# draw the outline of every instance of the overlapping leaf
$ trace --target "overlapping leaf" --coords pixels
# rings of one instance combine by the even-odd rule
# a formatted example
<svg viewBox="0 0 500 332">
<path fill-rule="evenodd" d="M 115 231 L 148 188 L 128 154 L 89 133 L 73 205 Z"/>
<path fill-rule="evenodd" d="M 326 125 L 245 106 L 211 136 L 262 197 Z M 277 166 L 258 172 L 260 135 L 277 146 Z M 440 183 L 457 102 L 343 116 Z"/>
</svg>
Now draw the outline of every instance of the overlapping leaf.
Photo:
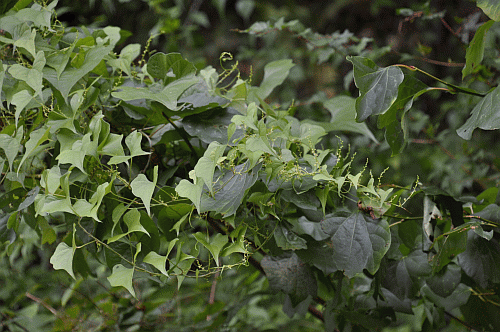
<svg viewBox="0 0 500 332">
<path fill-rule="evenodd" d="M 346 217 L 341 217 L 331 216 L 326 218 L 321 222 L 321 226 L 324 232 L 329 235 L 331 242 L 329 242 L 333 249 L 333 259 L 338 269 L 343 270 L 348 277 L 352 277 L 366 269 L 373 274 L 378 270 L 382 258 L 389 248 L 391 241 L 389 226 L 385 220 L 373 220 L 361 213 L 357 212 Z"/>
<path fill-rule="evenodd" d="M 360 95 L 356 100 L 356 108 L 357 116 L 356 120 L 360 122 L 372 115 L 381 114 L 385 113 L 393 104 L 397 98 L 399 85 L 403 82 L 404 76 L 401 70 L 396 67 L 379 68 L 371 59 L 355 56 L 351 56 L 347 58 L 354 65 L 354 78 L 356 85 L 360 91 Z"/>
<path fill-rule="evenodd" d="M 290 296 L 293 305 L 295 306 L 309 296 L 315 297 L 317 293 L 317 284 L 316 279 L 308 266 L 294 253 L 293 253 L 291 257 L 282 259 L 269 256 L 264 257 L 261 262 L 263 268 L 269 281 L 271 289 L 278 291 L 282 291 Z"/>
</svg>

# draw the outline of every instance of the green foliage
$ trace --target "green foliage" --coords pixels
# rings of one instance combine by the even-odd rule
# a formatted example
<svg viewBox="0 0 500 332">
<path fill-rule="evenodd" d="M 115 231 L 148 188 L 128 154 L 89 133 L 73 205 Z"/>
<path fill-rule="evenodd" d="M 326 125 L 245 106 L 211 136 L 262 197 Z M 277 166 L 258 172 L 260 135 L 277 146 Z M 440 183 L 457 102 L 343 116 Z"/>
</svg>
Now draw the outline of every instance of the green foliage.
<svg viewBox="0 0 500 332">
<path fill-rule="evenodd" d="M 334 96 L 316 93 L 309 103 L 321 105 L 323 117 L 304 116 L 308 111 L 288 102 L 277 104 L 298 65 L 290 59 L 267 57 L 258 86 L 240 70 L 240 64 L 227 52 L 220 56 L 221 69 L 196 65 L 178 52 L 150 54 L 134 43 L 115 53 L 126 33 L 118 28 L 64 28 L 55 18 L 56 1 L 23 8 L 6 3 L 0 22 L 2 27 L 0 80 L 2 123 L 0 138 L 1 197 L 0 202 L 0 254 L 2 279 L 7 280 L 0 294 L 3 326 L 10 330 L 64 331 L 90 327 L 96 330 L 154 330 L 159 329 L 206 330 L 302 329 L 337 331 L 382 329 L 438 330 L 448 325 L 446 316 L 466 328 L 495 331 L 498 313 L 500 276 L 498 161 L 495 156 L 491 167 L 483 167 L 485 155 L 496 154 L 487 131 L 478 143 L 476 128 L 491 131 L 499 128 L 498 87 L 487 91 L 485 82 L 497 69 L 491 59 L 489 34 L 499 34 L 493 21 L 481 25 L 467 49 L 462 77 L 470 79 L 469 88 L 447 82 L 416 66 L 397 64 L 380 67 L 375 62 L 389 52 L 387 48 L 368 48 L 369 38 L 358 38 L 348 31 L 320 36 L 296 21 L 257 22 L 242 32 L 274 41 L 277 33 L 285 31 L 306 41 L 310 49 L 296 51 L 316 63 L 351 64 L 354 70 L 343 81 L 346 90 Z M 456 105 L 470 105 L 470 116 L 454 109 L 449 116 L 454 125 L 441 131 L 417 110 L 421 98 L 451 93 Z M 390 150 L 395 166 L 416 160 L 424 171 L 420 179 L 412 178 L 401 186 L 395 177 L 374 170 L 381 149 Z M 460 145 L 464 159 L 443 162 L 441 154 L 418 155 L 412 147 L 414 133 L 425 132 L 445 151 L 448 144 Z M 354 153 L 371 147 L 367 163 L 361 166 L 333 135 L 346 136 Z M 238 1 L 237 12 L 247 21 L 255 7 L 255 1 Z M 375 116 L 378 129 L 385 128 L 385 141 L 369 129 Z M 494 20 L 495 3 L 477 2 Z M 360 94 L 351 98 L 348 89 L 352 78 Z M 466 167 L 466 176 L 460 177 L 454 168 Z M 472 143 L 483 144 L 474 156 Z M 473 189 L 472 181 L 482 184 L 482 191 Z M 477 319 L 477 307 L 481 307 L 482 320 Z"/>
</svg>

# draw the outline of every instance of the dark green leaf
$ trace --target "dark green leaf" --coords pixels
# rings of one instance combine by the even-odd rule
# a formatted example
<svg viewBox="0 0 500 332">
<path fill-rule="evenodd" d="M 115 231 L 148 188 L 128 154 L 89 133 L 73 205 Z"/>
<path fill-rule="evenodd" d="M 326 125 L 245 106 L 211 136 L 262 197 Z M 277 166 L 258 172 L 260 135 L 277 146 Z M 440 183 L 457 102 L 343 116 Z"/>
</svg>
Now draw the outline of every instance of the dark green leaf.
<svg viewBox="0 0 500 332">
<path fill-rule="evenodd" d="M 447 264 L 445 268 L 438 273 L 427 279 L 426 282 L 430 289 L 436 294 L 442 297 L 446 297 L 452 294 L 459 284 L 461 279 L 461 269 L 458 265 L 454 264 Z"/>
<path fill-rule="evenodd" d="M 490 21 L 483 23 L 476 31 L 474 36 L 467 49 L 466 54 L 466 64 L 462 71 L 462 79 L 473 72 L 475 68 L 482 62 L 484 54 L 484 46 L 486 34 L 492 25 L 496 21 L 490 20 Z"/>
<path fill-rule="evenodd" d="M 284 250 L 290 250 L 307 249 L 306 240 L 298 236 L 294 232 L 290 230 L 286 227 L 278 224 L 274 232 L 274 237 L 277 245 Z"/>
<path fill-rule="evenodd" d="M 432 256 L 433 273 L 438 273 L 442 268 L 453 260 L 457 255 L 461 253 L 466 249 L 467 243 L 467 236 L 465 232 L 458 230 L 447 235 L 438 237 L 435 242 L 438 244 L 439 251 L 433 258 Z"/>
<path fill-rule="evenodd" d="M 399 85 L 403 82 L 404 76 L 402 72 L 399 68 L 395 67 L 380 68 L 371 59 L 355 56 L 350 56 L 346 58 L 354 65 L 354 77 L 356 85 L 360 91 L 360 95 L 356 100 L 357 121 L 362 122 L 371 115 L 382 114 L 386 112 L 393 104 L 397 98 Z"/>
<path fill-rule="evenodd" d="M 217 108 L 212 111 L 197 115 L 184 118 L 182 122 L 184 128 L 189 135 L 200 138 L 203 142 L 208 143 L 215 141 L 221 144 L 228 144 L 228 133 L 227 131 L 228 127 L 231 123 L 231 119 L 238 113 L 232 108 L 225 109 Z M 233 133 L 232 139 L 243 136 L 244 132 L 243 128 L 236 128 L 234 135 Z M 230 145 L 234 145 L 234 143 L 230 143 Z"/>
<path fill-rule="evenodd" d="M 457 129 L 457 134 L 464 139 L 469 140 L 471 139 L 473 131 L 477 128 L 485 130 L 494 130 L 500 128 L 500 111 L 497 109 L 500 102 L 500 86 L 498 86 L 481 99 L 472 110 L 471 115 L 464 125 Z"/>
<path fill-rule="evenodd" d="M 0 2 L 0 15 L 2 15 L 10 10 L 16 4 L 17 0 L 5 0 L 4 2 L 3 0 L 1 4 Z"/>
<path fill-rule="evenodd" d="M 316 298 L 317 290 L 317 284 L 316 279 L 308 266 L 294 253 L 293 253 L 291 257 L 282 259 L 266 256 L 261 260 L 261 264 L 269 281 L 270 288 L 275 291 L 282 291 L 290 296 L 290 298 L 294 307 L 304 300 L 310 295 Z"/>
<path fill-rule="evenodd" d="M 377 271 L 382 258 L 389 248 L 391 241 L 388 223 L 383 219 L 377 221 L 370 218 L 361 213 L 357 212 L 345 217 L 326 217 L 321 223 L 322 228 L 325 233 L 331 235 L 331 242 L 334 252 L 332 259 L 340 270 L 344 270 L 344 272 L 348 277 L 352 277 L 366 269 L 373 274 Z"/>
<path fill-rule="evenodd" d="M 173 81 L 185 76 L 196 73 L 196 67 L 190 62 L 182 57 L 181 53 L 171 53 L 167 54 L 159 52 L 154 54 L 149 60 L 147 64 L 147 70 L 149 74 L 156 78 L 163 80 L 163 84 L 167 85 Z"/>
<path fill-rule="evenodd" d="M 497 241 L 493 239 L 489 241 L 481 237 L 471 230 L 467 232 L 467 245 L 465 251 L 458 255 L 458 263 L 466 274 L 477 282 L 481 287 L 486 288 L 491 286 L 492 284 L 500 282 L 500 265 L 497 263 L 500 259 L 500 246 Z"/>
<path fill-rule="evenodd" d="M 216 172 L 213 179 L 218 179 L 213 187 L 215 195 L 211 196 L 205 193 L 201 196 L 200 213 L 210 211 L 221 213 L 228 217 L 234 214 L 240 205 L 246 192 L 257 180 L 258 176 L 259 166 L 251 170 L 247 169 L 248 165 L 247 163 L 233 167 L 235 169 L 225 170 L 221 172 Z"/>
</svg>

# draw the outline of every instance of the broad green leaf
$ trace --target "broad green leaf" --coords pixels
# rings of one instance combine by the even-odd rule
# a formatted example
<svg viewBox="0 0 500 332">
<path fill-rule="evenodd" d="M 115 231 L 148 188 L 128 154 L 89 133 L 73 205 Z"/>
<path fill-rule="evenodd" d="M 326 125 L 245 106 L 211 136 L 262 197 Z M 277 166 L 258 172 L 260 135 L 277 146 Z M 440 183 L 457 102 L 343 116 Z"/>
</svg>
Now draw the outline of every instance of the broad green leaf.
<svg viewBox="0 0 500 332">
<path fill-rule="evenodd" d="M 20 152 L 21 142 L 24 133 L 23 126 L 20 126 L 16 132 L 16 136 L 12 137 L 6 134 L 0 134 L 0 148 L 3 149 L 9 165 L 9 169 L 11 169 L 16 156 Z"/>
<path fill-rule="evenodd" d="M 438 245 L 439 252 L 432 258 L 433 274 L 437 273 L 446 265 L 459 254 L 465 251 L 467 246 L 467 233 L 460 229 L 456 229 L 456 231 L 452 231 L 448 234 L 443 236 L 438 237 L 435 241 Z"/>
<path fill-rule="evenodd" d="M 157 92 L 151 90 L 147 88 L 138 88 L 122 86 L 118 88 L 122 91 L 113 92 L 111 96 L 126 101 L 141 99 L 146 99 L 156 101 L 162 104 L 169 109 L 175 111 L 179 109 L 177 105 L 178 99 L 185 90 L 199 82 L 199 78 L 195 77 L 187 77 L 185 78 L 179 79 L 172 82 L 166 86 L 161 90 Z"/>
<path fill-rule="evenodd" d="M 156 185 L 158 178 L 158 166 L 155 166 L 153 172 L 153 182 L 149 181 L 144 174 L 139 174 L 131 183 L 132 193 L 141 199 L 149 215 L 150 215 L 150 204 Z"/>
<path fill-rule="evenodd" d="M 258 173 L 260 169 L 260 165 L 248 171 L 248 164 L 246 163 L 241 165 L 236 166 L 232 169 L 224 169 L 220 175 L 217 171 L 214 178 L 218 180 L 214 183 L 214 196 L 209 196 L 206 192 L 201 196 L 200 207 L 198 211 L 200 213 L 211 211 L 217 212 L 223 214 L 226 218 L 236 213 L 237 210 L 240 206 L 246 191 L 254 185 L 258 178 Z"/>
<path fill-rule="evenodd" d="M 357 212 L 345 217 L 329 217 L 324 219 L 321 223 L 322 230 L 331 236 L 331 243 L 334 250 L 333 258 L 339 270 L 343 270 L 348 277 L 352 277 L 366 269 L 373 274 L 378 270 L 381 260 L 389 248 L 391 241 L 389 226 L 384 219 L 375 221 L 361 213 Z"/>
<path fill-rule="evenodd" d="M 307 245 L 305 240 L 286 227 L 279 224 L 274 231 L 274 237 L 277 245 L 284 250 L 292 250 L 307 249 Z"/>
<path fill-rule="evenodd" d="M 147 72 L 155 78 L 163 80 L 163 84 L 167 85 L 173 81 L 192 74 L 196 74 L 196 67 L 190 62 L 182 57 L 181 53 L 169 53 L 167 54 L 159 52 L 154 54 L 149 60 L 147 64 Z"/>
<path fill-rule="evenodd" d="M 214 175 L 215 169 L 219 162 L 219 159 L 223 156 L 226 146 L 221 144 L 217 142 L 211 142 L 204 154 L 204 156 L 200 158 L 194 168 L 195 173 L 197 178 L 200 178 L 207 187 L 211 195 L 215 194 L 213 191 L 213 187 Z"/>
<path fill-rule="evenodd" d="M 37 223 L 40 228 L 42 232 L 42 236 L 41 241 L 42 244 L 47 243 L 51 244 L 57 240 L 57 236 L 55 230 L 49 225 L 47 221 L 44 217 L 39 215 L 36 219 Z"/>
<path fill-rule="evenodd" d="M 40 189 L 41 188 L 37 186 L 28 192 L 26 197 L 22 203 L 18 205 L 17 211 L 20 211 L 27 208 L 28 207 L 35 201 L 37 195 L 38 195 Z"/>
<path fill-rule="evenodd" d="M 466 63 L 462 71 L 462 79 L 473 72 L 475 67 L 477 67 L 483 61 L 485 42 L 486 34 L 491 27 L 495 20 L 491 20 L 482 24 L 476 31 L 474 36 L 467 49 L 466 54 Z"/>
<path fill-rule="evenodd" d="M 125 46 L 121 51 L 118 59 L 112 59 L 107 62 L 109 65 L 124 72 L 129 76 L 131 76 L 131 65 L 134 59 L 138 57 L 140 53 L 140 44 L 130 44 Z M 156 55 L 156 54 L 152 56 L 154 57 Z"/>
<path fill-rule="evenodd" d="M 90 155 L 97 156 L 97 141 L 93 141 L 91 138 L 91 134 L 87 132 L 82 138 L 78 140 L 73 143 L 71 149 L 62 150 L 60 154 L 56 158 L 60 164 L 69 164 L 80 169 L 83 173 L 87 173 L 84 167 L 84 159 L 86 155 Z"/>
<path fill-rule="evenodd" d="M 15 41 L 14 44 L 15 47 L 20 47 L 25 49 L 26 50 L 34 57 L 36 56 L 35 44 L 36 30 L 34 29 L 28 29 L 23 32 L 23 33 L 20 38 Z"/>
<path fill-rule="evenodd" d="M 477 0 L 477 6 L 482 9 L 485 14 L 493 20 L 498 21 L 500 21 L 500 2 L 497 0 Z"/>
<path fill-rule="evenodd" d="M 226 145 L 233 145 L 232 140 L 242 137 L 244 135 L 244 131 L 242 127 L 235 128 L 235 132 L 232 133 L 232 139 L 228 137 L 228 127 L 232 124 L 231 122 L 236 112 L 233 108 L 225 109 L 219 108 L 212 111 L 183 118 L 182 123 L 184 129 L 189 135 L 200 138 L 204 142 L 208 144 L 215 142 Z"/>
<path fill-rule="evenodd" d="M 464 139 L 469 140 L 471 139 L 473 131 L 477 128 L 485 130 L 494 130 L 500 128 L 500 112 L 498 108 L 500 101 L 500 86 L 498 86 L 481 99 L 472 110 L 471 115 L 464 125 L 457 129 L 457 134 Z"/>
<path fill-rule="evenodd" d="M 132 282 L 134 272 L 134 268 L 125 268 L 122 264 L 118 264 L 113 267 L 112 274 L 107 278 L 109 282 L 112 287 L 117 287 L 121 286 L 127 289 L 131 295 L 135 298 L 136 297 Z"/>
<path fill-rule="evenodd" d="M 26 142 L 25 147 L 25 151 L 23 157 L 20 162 L 17 171 L 18 173 L 20 169 L 25 160 L 33 154 L 36 148 L 37 148 L 44 142 L 49 138 L 50 132 L 50 127 L 46 127 L 48 128 L 42 128 L 35 130 L 30 133 L 30 137 L 28 141 Z"/>
<path fill-rule="evenodd" d="M 493 239 L 489 241 L 481 237 L 474 232 L 470 230 L 467 233 L 467 243 L 465 251 L 458 255 L 458 263 L 464 272 L 471 278 L 478 283 L 481 287 L 486 288 L 491 287 L 492 285 L 500 282 L 500 266 L 498 263 L 500 259 L 500 246 L 497 241 Z"/>
<path fill-rule="evenodd" d="M 203 181 L 197 181 L 194 171 L 190 171 L 190 178 L 194 179 L 194 183 L 193 183 L 186 179 L 182 179 L 176 187 L 175 190 L 181 197 L 187 198 L 193 202 L 197 210 L 200 211 L 201 197 L 203 189 Z"/>
<path fill-rule="evenodd" d="M 276 292 L 281 291 L 290 296 L 293 307 L 304 300 L 310 295 L 315 298 L 317 294 L 317 282 L 315 277 L 310 268 L 293 252 L 292 257 L 280 259 L 269 256 L 265 256 L 261 261 L 262 268 L 263 268 L 269 281 L 270 288 Z"/>
<path fill-rule="evenodd" d="M 463 306 L 469 303 L 468 301 L 470 296 L 472 294 L 470 286 L 463 283 L 459 283 L 456 287 L 452 293 L 447 296 L 443 296 L 436 292 L 428 285 L 424 285 L 420 290 L 421 294 L 425 296 L 426 300 L 430 300 L 432 302 L 438 307 L 450 312 L 455 309 Z"/>
<path fill-rule="evenodd" d="M 133 157 L 137 156 L 151 154 L 148 152 L 143 151 L 141 146 L 142 138 L 142 134 L 139 132 L 135 130 L 126 137 L 125 142 L 127 146 L 129 149 L 130 156 Z"/>
<path fill-rule="evenodd" d="M 50 258 L 50 262 L 55 270 L 62 269 L 66 271 L 76 280 L 73 270 L 73 258 L 76 248 L 68 246 L 65 242 L 61 242 L 57 247 L 54 253 Z"/>
<path fill-rule="evenodd" d="M 440 273 L 434 275 L 426 280 L 427 284 L 433 292 L 442 297 L 446 297 L 452 294 L 459 285 L 461 278 L 461 268 L 457 265 L 452 263 L 447 265 Z"/>
<path fill-rule="evenodd" d="M 72 53 L 75 47 L 77 40 L 72 44 L 67 48 L 49 53 L 46 59 L 46 64 L 56 70 L 57 75 L 58 80 L 61 75 L 65 70 Z"/>
<path fill-rule="evenodd" d="M 377 140 L 365 123 L 357 123 L 356 118 L 355 99 L 348 96 L 338 96 L 324 102 L 323 104 L 326 109 L 330 112 L 331 116 L 330 122 L 318 122 L 310 120 L 303 121 L 303 123 L 308 123 L 320 126 L 327 132 L 334 131 L 348 131 L 362 134 L 368 137 L 378 144 Z"/>
<path fill-rule="evenodd" d="M 400 69 L 396 67 L 379 68 L 371 59 L 355 56 L 348 56 L 347 60 L 353 64 L 354 68 L 354 78 L 356 85 L 360 91 L 356 103 L 357 121 L 361 122 L 370 116 L 385 113 L 397 99 L 399 86 L 403 81 L 404 75 Z"/>
<path fill-rule="evenodd" d="M 125 233 L 118 234 L 108 239 L 108 244 L 116 241 L 129 234 L 134 232 L 138 232 L 143 233 L 149 236 L 149 232 L 142 226 L 141 221 L 141 216 L 138 210 L 134 208 L 127 212 L 123 217 L 125 224 L 127 225 L 128 231 Z"/>
<path fill-rule="evenodd" d="M 219 255 L 222 249 L 228 242 L 228 235 L 223 235 L 219 233 L 207 239 L 207 235 L 200 232 L 198 232 L 193 235 L 196 239 L 196 240 L 208 249 L 212 255 L 217 266 L 219 266 Z"/>
<path fill-rule="evenodd" d="M 31 68 L 28 68 L 19 64 L 15 64 L 9 67 L 9 72 L 15 79 L 24 81 L 37 93 L 32 97 L 36 97 L 38 95 L 42 95 L 42 90 L 43 86 L 42 81 L 42 70 L 46 62 L 43 51 L 39 51 L 36 55 L 33 64 Z"/>
<path fill-rule="evenodd" d="M 431 273 L 431 268 L 428 262 L 427 254 L 420 249 L 416 249 L 398 261 L 391 262 L 384 274 L 384 278 L 383 285 L 401 300 L 412 298 L 416 289 L 415 286 L 420 284 L 419 279 L 429 276 Z"/>
<path fill-rule="evenodd" d="M 257 88 L 253 87 L 251 91 L 253 91 L 257 97 L 263 100 L 269 96 L 274 89 L 276 87 L 283 83 L 288 75 L 290 70 L 294 65 L 290 59 L 285 59 L 268 63 L 264 68 L 264 77 L 259 87 Z"/>
<path fill-rule="evenodd" d="M 249 128 L 253 129 L 258 132 L 258 129 L 255 124 L 257 123 L 258 119 L 258 110 L 257 105 L 253 102 L 248 105 L 248 106 L 246 115 L 234 115 L 231 120 L 232 123 L 239 127 L 240 126 L 245 126 Z"/>
<path fill-rule="evenodd" d="M 245 148 L 252 152 L 257 152 L 261 154 L 264 153 L 268 153 L 276 156 L 276 152 L 271 147 L 267 138 L 268 137 L 262 137 L 252 136 L 247 139 L 246 143 Z"/>
<path fill-rule="evenodd" d="M 16 128 L 18 125 L 19 117 L 26 106 L 33 100 L 34 96 L 27 90 L 21 90 L 13 95 L 11 102 L 12 104 L 16 106 L 15 116 L 15 120 Z"/>
<path fill-rule="evenodd" d="M 162 256 L 153 251 L 151 251 L 144 257 L 143 262 L 153 265 L 156 268 L 163 274 L 167 276 L 168 276 L 168 274 L 166 270 L 167 256 Z"/>
<path fill-rule="evenodd" d="M 48 81 L 59 91 L 64 99 L 67 100 L 69 94 L 74 85 L 82 78 L 96 67 L 104 58 L 107 55 L 112 51 L 113 46 L 95 46 L 89 49 L 85 55 L 85 60 L 82 66 L 78 68 L 72 67 L 65 69 L 63 73 L 59 75 L 55 69 L 46 66 L 43 70 L 43 76 Z"/>
</svg>

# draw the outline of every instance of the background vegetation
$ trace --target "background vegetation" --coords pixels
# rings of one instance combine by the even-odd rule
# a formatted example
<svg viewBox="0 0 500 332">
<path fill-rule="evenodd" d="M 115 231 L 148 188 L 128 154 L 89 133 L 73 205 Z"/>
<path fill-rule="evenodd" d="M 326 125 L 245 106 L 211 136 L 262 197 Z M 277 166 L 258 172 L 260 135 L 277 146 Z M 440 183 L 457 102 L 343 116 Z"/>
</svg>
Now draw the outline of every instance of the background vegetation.
<svg viewBox="0 0 500 332">
<path fill-rule="evenodd" d="M 175 0 L 36 1 L 5 1 L 0 8 L 0 89 L 1 93 L 0 144 L 0 331 L 192 331 L 207 330 L 252 331 L 259 330 L 320 331 L 498 331 L 500 310 L 499 181 L 498 121 L 499 8 L 495 1 L 429 1 L 351 0 L 339 1 Z"/>
</svg>

